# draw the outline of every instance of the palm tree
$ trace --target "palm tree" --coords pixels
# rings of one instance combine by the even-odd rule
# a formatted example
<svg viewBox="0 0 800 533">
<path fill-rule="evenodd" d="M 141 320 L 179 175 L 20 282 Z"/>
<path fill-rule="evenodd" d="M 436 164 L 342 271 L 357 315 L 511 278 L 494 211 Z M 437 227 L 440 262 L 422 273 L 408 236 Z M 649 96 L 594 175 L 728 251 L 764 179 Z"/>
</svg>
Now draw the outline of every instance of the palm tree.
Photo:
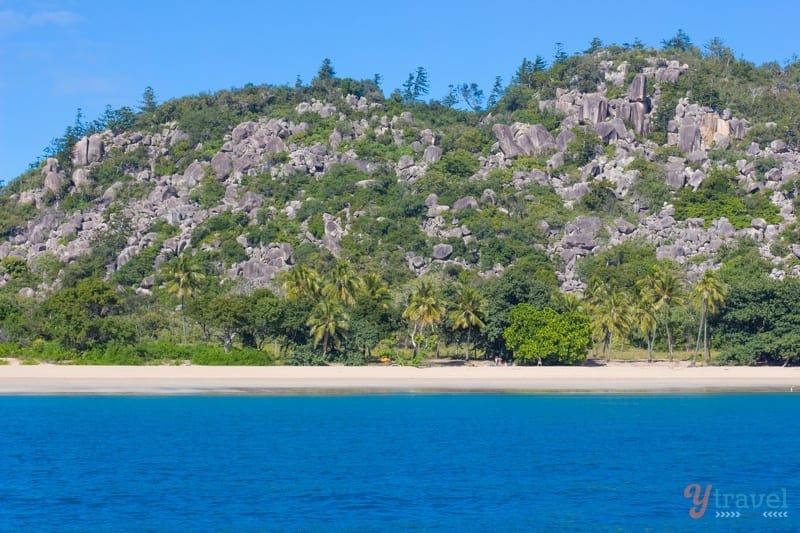
<svg viewBox="0 0 800 533">
<path fill-rule="evenodd" d="M 322 292 L 323 295 L 348 307 L 355 305 L 356 299 L 361 289 L 363 283 L 361 279 L 353 272 L 348 263 L 340 261 L 325 275 Z"/>
<path fill-rule="evenodd" d="M 326 299 L 321 299 L 313 309 L 307 321 L 307 325 L 311 327 L 311 333 L 313 337 L 315 347 L 322 341 L 323 356 L 327 355 L 328 346 L 331 341 L 337 349 L 340 349 L 342 340 L 349 329 L 349 317 L 340 304 L 337 302 Z"/>
<path fill-rule="evenodd" d="M 722 280 L 717 272 L 710 270 L 706 270 L 702 279 L 697 282 L 691 289 L 689 297 L 693 306 L 700 311 L 700 320 L 696 348 L 691 365 L 695 365 L 700 346 L 701 332 L 703 337 L 704 355 L 705 364 L 709 364 L 710 354 L 708 343 L 708 316 L 715 313 L 724 304 L 724 300 L 728 293 L 728 286 Z"/>
<path fill-rule="evenodd" d="M 306 298 L 317 299 L 321 295 L 320 282 L 320 277 L 316 270 L 309 268 L 304 265 L 298 265 L 291 270 L 284 274 L 283 279 L 282 287 L 288 299 L 297 299 Z"/>
<path fill-rule="evenodd" d="M 469 346 L 471 334 L 473 327 L 481 328 L 485 326 L 482 318 L 485 313 L 485 301 L 479 293 L 474 287 L 466 286 L 459 286 L 456 293 L 453 303 L 453 309 L 449 312 L 453 323 L 452 330 L 466 329 L 467 333 L 467 345 Z M 466 359 L 469 360 L 469 347 L 466 352 Z M 475 352 L 473 344 L 473 354 Z"/>
<path fill-rule="evenodd" d="M 374 273 L 369 273 L 363 278 L 361 286 L 361 296 L 375 303 L 378 308 L 385 309 L 388 307 L 391 300 L 391 295 L 387 285 L 379 275 Z"/>
<path fill-rule="evenodd" d="M 605 358 L 610 357 L 609 348 L 613 337 L 618 335 L 624 348 L 624 337 L 630 332 L 630 299 L 624 291 L 618 288 L 615 282 L 607 282 L 595 279 L 590 284 L 587 293 L 592 316 L 593 329 L 598 333 L 602 344 L 602 353 Z"/>
<path fill-rule="evenodd" d="M 684 305 L 684 291 L 681 279 L 667 265 L 656 264 L 646 278 L 640 281 L 640 293 L 653 300 L 654 309 L 662 315 L 666 331 L 670 361 L 673 361 L 673 347 L 671 331 L 669 325 L 672 309 Z"/>
<path fill-rule="evenodd" d="M 183 342 L 186 343 L 186 330 L 185 297 L 194 297 L 202 281 L 205 277 L 201 267 L 189 253 L 183 253 L 177 257 L 174 261 L 166 266 L 164 270 L 164 275 L 166 279 L 165 286 L 167 292 L 176 296 L 180 299 L 180 303 L 182 315 L 182 328 Z"/>
<path fill-rule="evenodd" d="M 446 311 L 444 304 L 441 299 L 437 294 L 432 283 L 427 280 L 422 280 L 410 296 L 408 305 L 401 316 L 411 321 L 413 326 L 411 336 L 411 340 L 415 357 L 418 353 L 418 345 L 416 341 L 416 334 L 424 331 L 425 327 L 440 323 Z"/>
<path fill-rule="evenodd" d="M 652 300 L 649 295 L 644 294 L 640 294 L 631 308 L 633 322 L 638 326 L 639 330 L 644 336 L 647 342 L 648 362 L 652 362 L 653 348 L 657 326 L 657 313 Z"/>
<path fill-rule="evenodd" d="M 562 312 L 568 313 L 571 312 L 579 312 L 585 303 L 578 294 L 563 292 L 559 290 L 555 290 L 552 295 L 552 299 Z"/>
</svg>

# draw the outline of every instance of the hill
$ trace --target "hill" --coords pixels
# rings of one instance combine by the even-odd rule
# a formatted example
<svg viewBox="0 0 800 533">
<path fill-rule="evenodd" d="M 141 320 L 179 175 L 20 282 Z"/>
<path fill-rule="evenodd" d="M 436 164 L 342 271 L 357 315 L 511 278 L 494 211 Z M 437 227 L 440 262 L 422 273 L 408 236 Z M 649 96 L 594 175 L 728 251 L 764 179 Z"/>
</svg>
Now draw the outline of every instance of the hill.
<svg viewBox="0 0 800 533">
<path fill-rule="evenodd" d="M 477 345 L 482 355 L 568 363 L 564 346 L 536 356 L 504 336 L 513 321 L 512 310 L 525 303 L 591 323 L 592 340 L 605 351 L 613 343 L 694 347 L 710 313 L 715 341 L 730 361 L 796 361 L 795 341 L 783 330 L 796 319 L 791 309 L 777 311 L 756 342 L 737 313 L 751 312 L 771 293 L 792 301 L 800 268 L 795 210 L 800 157 L 800 63 L 752 65 L 715 40 L 702 52 L 681 31 L 660 50 L 594 44 L 583 54 L 523 61 L 507 88 L 498 82 L 487 98 L 476 84 L 458 83 L 444 100 L 424 102 L 428 79 L 424 67 L 410 74 L 406 85 L 385 97 L 377 80 L 340 79 L 327 59 L 309 86 L 252 85 L 158 103 L 149 88 L 139 110 L 111 109 L 90 124 L 80 116 L 49 149 L 42 163 L 2 188 L 0 320 L 8 349 L 55 358 L 145 361 L 219 338 L 223 348 L 250 347 L 243 358 L 316 362 L 333 358 L 358 362 L 375 354 L 397 359 L 404 346 L 419 356 L 443 346 Z M 729 306 L 688 305 L 707 272 L 718 272 Z M 648 295 L 641 282 L 661 272 L 675 278 L 674 304 Z M 600 311 L 611 293 L 625 296 L 626 305 Z M 653 328 L 634 310 L 650 298 Z M 624 317 L 604 324 L 596 318 L 606 312 Z M 579 310 L 570 295 L 586 296 Z"/>
</svg>

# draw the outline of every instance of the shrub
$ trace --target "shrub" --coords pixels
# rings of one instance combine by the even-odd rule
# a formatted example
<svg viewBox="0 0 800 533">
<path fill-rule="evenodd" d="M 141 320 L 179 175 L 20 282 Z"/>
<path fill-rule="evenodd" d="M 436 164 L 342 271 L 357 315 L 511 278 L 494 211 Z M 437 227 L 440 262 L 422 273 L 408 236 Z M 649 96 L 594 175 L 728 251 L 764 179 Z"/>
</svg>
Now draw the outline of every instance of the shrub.
<svg viewBox="0 0 800 533">
<path fill-rule="evenodd" d="M 189 200 L 204 209 L 208 209 L 219 204 L 224 197 L 226 191 L 225 186 L 221 183 L 213 176 L 206 175 L 201 181 L 200 185 L 192 190 L 189 195 Z"/>
</svg>

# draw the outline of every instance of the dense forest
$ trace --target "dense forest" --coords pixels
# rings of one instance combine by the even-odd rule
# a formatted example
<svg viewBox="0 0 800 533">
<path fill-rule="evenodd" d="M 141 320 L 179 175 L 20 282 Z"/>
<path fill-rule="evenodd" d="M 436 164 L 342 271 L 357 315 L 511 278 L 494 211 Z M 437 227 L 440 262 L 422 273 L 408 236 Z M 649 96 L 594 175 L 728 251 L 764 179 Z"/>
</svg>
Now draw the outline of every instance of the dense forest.
<svg viewBox="0 0 800 533">
<path fill-rule="evenodd" d="M 678 358 L 713 364 L 797 364 L 800 358 L 800 230 L 795 220 L 800 162 L 800 61 L 757 65 L 737 57 L 719 38 L 699 47 L 682 30 L 653 50 L 638 42 L 607 46 L 595 38 L 583 53 L 524 59 L 507 84 L 499 76 L 491 89 L 458 80 L 440 99 L 429 99 L 429 74 L 423 66 L 410 73 L 403 86 L 385 94 L 380 75 L 366 81 L 340 77 L 326 58 L 311 83 L 250 85 L 159 102 L 149 86 L 136 108 L 110 109 L 92 121 L 79 114 L 29 171 L 0 188 L 0 356 L 81 364 L 184 362 L 199 364 L 366 364 L 370 362 L 417 364 L 434 357 L 507 359 L 519 364 L 581 364 L 589 357 Z"/>
</svg>

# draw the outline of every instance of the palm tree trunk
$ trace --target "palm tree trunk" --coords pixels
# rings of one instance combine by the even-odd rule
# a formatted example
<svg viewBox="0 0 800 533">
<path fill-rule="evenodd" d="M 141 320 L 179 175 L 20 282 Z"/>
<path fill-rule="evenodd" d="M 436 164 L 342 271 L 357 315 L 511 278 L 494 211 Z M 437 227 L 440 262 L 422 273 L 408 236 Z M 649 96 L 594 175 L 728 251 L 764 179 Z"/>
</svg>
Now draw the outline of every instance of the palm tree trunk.
<svg viewBox="0 0 800 533">
<path fill-rule="evenodd" d="M 652 340 L 650 335 L 646 334 L 647 345 L 648 353 L 648 362 L 652 362 Z"/>
<path fill-rule="evenodd" d="M 705 303 L 701 307 L 701 312 L 700 321 L 697 338 L 695 351 L 692 362 L 692 365 L 695 365 L 700 348 L 701 339 L 701 335 L 703 331 L 705 320 Z"/>
<path fill-rule="evenodd" d="M 182 294 L 181 298 L 181 302 L 182 324 L 182 343 L 186 345 L 186 326 L 185 303 L 185 298 Z"/>
<path fill-rule="evenodd" d="M 669 318 L 667 315 L 667 318 L 665 322 L 666 331 L 667 335 L 668 345 L 669 359 L 671 363 L 673 360 L 673 349 L 671 332 L 669 326 Z"/>
<path fill-rule="evenodd" d="M 708 320 L 705 316 L 704 325 L 704 340 L 705 362 L 707 366 L 710 362 L 710 349 L 708 343 L 708 337 L 707 333 L 708 325 L 707 326 Z"/>
</svg>

